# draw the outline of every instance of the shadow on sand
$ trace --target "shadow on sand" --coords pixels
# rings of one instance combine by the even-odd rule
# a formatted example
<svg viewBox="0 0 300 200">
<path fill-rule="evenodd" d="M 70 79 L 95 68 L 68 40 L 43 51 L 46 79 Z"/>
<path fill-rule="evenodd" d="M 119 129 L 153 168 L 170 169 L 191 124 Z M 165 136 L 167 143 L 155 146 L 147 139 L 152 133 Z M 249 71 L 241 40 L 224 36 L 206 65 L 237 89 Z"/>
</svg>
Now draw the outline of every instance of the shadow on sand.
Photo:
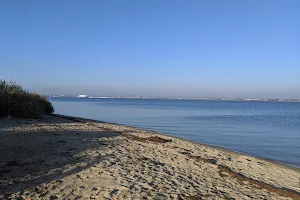
<svg viewBox="0 0 300 200">
<path fill-rule="evenodd" d="M 118 136 L 118 134 L 85 127 L 87 125 L 81 125 L 72 121 L 51 116 L 48 116 L 41 120 L 30 120 L 14 119 L 8 120 L 0 119 L 0 199 L 12 193 L 22 192 L 26 189 L 33 188 L 43 183 L 50 182 L 54 180 L 59 181 L 64 177 L 81 171 L 92 166 L 109 157 L 113 157 L 113 155 L 107 155 L 100 153 L 107 148 L 112 148 L 114 144 L 108 140 L 104 141 L 99 140 L 104 137 L 111 137 Z M 92 157 L 86 153 L 88 151 L 95 151 Z"/>
</svg>

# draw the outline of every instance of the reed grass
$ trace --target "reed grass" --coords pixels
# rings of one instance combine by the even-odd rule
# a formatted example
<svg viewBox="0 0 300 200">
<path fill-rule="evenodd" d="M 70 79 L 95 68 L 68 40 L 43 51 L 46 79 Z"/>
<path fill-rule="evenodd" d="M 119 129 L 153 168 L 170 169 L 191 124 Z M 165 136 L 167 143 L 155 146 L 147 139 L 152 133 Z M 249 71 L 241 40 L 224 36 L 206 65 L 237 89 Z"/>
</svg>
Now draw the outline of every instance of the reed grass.
<svg viewBox="0 0 300 200">
<path fill-rule="evenodd" d="M 8 82 L 4 80 L 0 80 L 0 117 L 7 117 L 7 116 L 27 118 L 41 118 L 43 115 L 53 113 L 54 109 L 51 103 L 48 101 L 47 97 L 45 97 L 36 93 L 33 93 L 26 90 L 20 85 L 15 82 Z"/>
</svg>

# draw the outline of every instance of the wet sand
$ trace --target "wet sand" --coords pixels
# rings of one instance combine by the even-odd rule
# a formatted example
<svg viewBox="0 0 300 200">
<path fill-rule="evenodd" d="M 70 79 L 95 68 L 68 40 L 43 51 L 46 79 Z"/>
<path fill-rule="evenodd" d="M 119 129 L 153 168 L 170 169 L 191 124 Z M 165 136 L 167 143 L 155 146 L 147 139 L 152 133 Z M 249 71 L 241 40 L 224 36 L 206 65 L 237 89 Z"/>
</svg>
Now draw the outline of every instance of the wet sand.
<svg viewBox="0 0 300 200">
<path fill-rule="evenodd" d="M 46 116 L 40 120 L 10 119 L 0 119 L 0 199 L 300 199 L 300 169 L 292 167 L 238 153 L 169 136 L 150 131 L 108 123 L 63 116 Z"/>
</svg>

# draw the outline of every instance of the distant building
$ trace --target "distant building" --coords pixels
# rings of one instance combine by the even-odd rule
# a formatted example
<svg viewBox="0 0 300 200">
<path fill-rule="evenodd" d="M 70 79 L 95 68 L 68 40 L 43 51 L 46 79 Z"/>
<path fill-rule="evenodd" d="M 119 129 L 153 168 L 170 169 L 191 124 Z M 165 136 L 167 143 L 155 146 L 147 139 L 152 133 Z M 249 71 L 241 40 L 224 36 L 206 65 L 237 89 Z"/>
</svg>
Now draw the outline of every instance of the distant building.
<svg viewBox="0 0 300 200">
<path fill-rule="evenodd" d="M 80 95 L 77 97 L 82 98 L 87 98 L 89 96 L 87 95 Z"/>
</svg>

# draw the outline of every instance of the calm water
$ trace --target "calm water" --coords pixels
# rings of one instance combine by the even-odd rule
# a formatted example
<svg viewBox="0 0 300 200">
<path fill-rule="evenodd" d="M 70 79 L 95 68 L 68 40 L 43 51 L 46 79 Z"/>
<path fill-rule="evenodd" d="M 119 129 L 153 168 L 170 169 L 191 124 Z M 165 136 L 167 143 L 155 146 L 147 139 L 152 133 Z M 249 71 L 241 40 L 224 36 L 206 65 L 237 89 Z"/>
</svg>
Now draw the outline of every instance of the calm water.
<svg viewBox="0 0 300 200">
<path fill-rule="evenodd" d="M 293 166 L 300 167 L 300 103 L 266 102 L 245 102 L 223 101 L 198 101 L 176 100 L 150 100 L 128 99 L 75 99 L 51 98 L 50 100 L 54 105 L 56 113 L 81 117 L 111 122 L 133 126 L 145 129 L 155 130 L 159 132 L 181 137 L 190 140 L 226 148 L 236 151 L 285 163 Z"/>
</svg>

